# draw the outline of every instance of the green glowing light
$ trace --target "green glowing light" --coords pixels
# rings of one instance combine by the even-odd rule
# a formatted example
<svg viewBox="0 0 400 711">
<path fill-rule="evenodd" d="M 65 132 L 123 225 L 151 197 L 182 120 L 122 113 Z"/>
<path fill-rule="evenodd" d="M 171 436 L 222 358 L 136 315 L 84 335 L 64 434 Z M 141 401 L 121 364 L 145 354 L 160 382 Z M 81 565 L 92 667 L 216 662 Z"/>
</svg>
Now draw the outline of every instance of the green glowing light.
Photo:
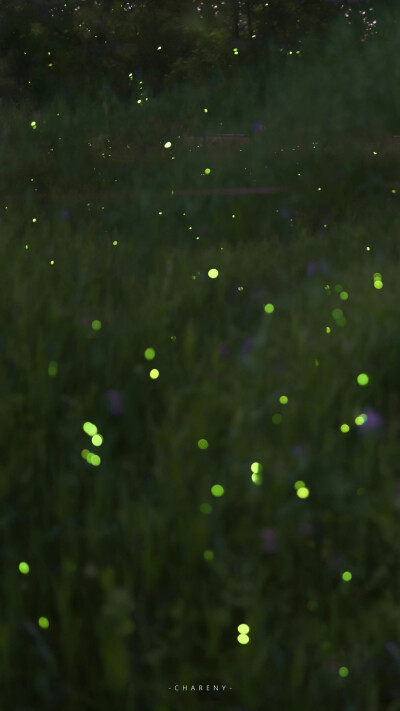
<svg viewBox="0 0 400 711">
<path fill-rule="evenodd" d="M 331 333 L 331 329 L 328 325 L 326 328 L 326 333 L 329 334 Z"/>
<path fill-rule="evenodd" d="M 43 628 L 41 629 L 45 629 L 49 628 L 49 622 L 48 618 L 44 617 L 39 617 L 38 622 L 39 627 Z"/>
<path fill-rule="evenodd" d="M 212 506 L 208 503 L 202 503 L 200 506 L 200 510 L 203 514 L 207 515 L 212 513 Z"/>
<path fill-rule="evenodd" d="M 90 453 L 88 449 L 84 449 L 81 451 L 81 455 L 84 460 L 87 461 L 87 458 Z"/>
<path fill-rule="evenodd" d="M 34 129 L 36 129 L 37 125 L 36 126 L 36 121 L 31 121 L 30 126 Z"/>
<path fill-rule="evenodd" d="M 341 432 L 345 433 L 349 432 L 350 428 L 348 424 L 342 424 L 340 427 Z"/>
<path fill-rule="evenodd" d="M 19 563 L 19 569 L 20 573 L 25 575 L 29 573 L 30 568 L 28 564 L 28 563 L 24 562 L 24 561 Z"/>
<path fill-rule="evenodd" d="M 150 347 L 144 351 L 144 356 L 147 360 L 151 360 L 154 359 L 155 355 L 155 349 Z"/>
<path fill-rule="evenodd" d="M 217 278 L 219 273 L 217 269 L 210 269 L 208 272 L 208 276 L 213 279 Z"/>
<path fill-rule="evenodd" d="M 214 558 L 214 552 L 211 550 L 205 550 L 203 554 L 205 560 L 213 560 Z"/>
<path fill-rule="evenodd" d="M 377 273 L 379 272 L 375 273 L 374 272 L 373 277 L 374 281 L 377 280 L 382 280 L 382 276 L 381 273 Z"/>
<path fill-rule="evenodd" d="M 96 319 L 95 320 L 91 322 L 93 323 L 91 325 L 93 330 L 98 331 L 101 329 L 102 325 L 100 321 Z"/>
<path fill-rule="evenodd" d="M 216 497 L 219 497 L 223 496 L 224 492 L 224 488 L 220 485 L 216 484 L 211 487 L 211 491 L 212 495 Z"/>
<path fill-rule="evenodd" d="M 305 487 L 305 482 L 301 480 L 299 480 L 295 482 L 294 487 L 297 491 L 298 490 Z"/>
<path fill-rule="evenodd" d="M 365 373 L 360 373 L 357 377 L 357 382 L 360 386 L 364 386 L 368 384 L 369 380 L 369 378 L 367 374 Z"/>
<path fill-rule="evenodd" d="M 341 291 L 339 295 L 341 300 L 347 300 L 349 296 L 347 292 L 345 291 Z"/>
<path fill-rule="evenodd" d="M 244 645 L 249 643 L 249 639 L 248 635 L 244 634 L 239 634 L 237 637 L 238 642 L 243 645 Z"/>
<path fill-rule="evenodd" d="M 206 173 L 204 174 L 210 174 L 211 172 L 212 171 L 208 168 L 206 168 L 204 172 Z"/>
<path fill-rule="evenodd" d="M 92 444 L 97 447 L 101 445 L 103 441 L 103 437 L 99 434 L 97 434 L 92 437 Z"/>
<path fill-rule="evenodd" d="M 333 318 L 338 319 L 342 318 L 343 316 L 343 311 L 339 308 L 335 308 L 334 310 L 333 308 L 332 314 Z"/>
<path fill-rule="evenodd" d="M 361 426 L 366 422 L 368 418 L 366 414 L 362 413 L 355 418 L 355 424 L 359 426 Z"/>
<path fill-rule="evenodd" d="M 345 571 L 344 573 L 343 571 L 342 577 L 343 581 L 350 581 L 352 579 L 352 575 L 351 572 L 347 571 Z"/>
<path fill-rule="evenodd" d="M 309 489 L 305 487 L 301 487 L 299 488 L 298 488 L 296 493 L 299 498 L 304 499 L 308 498 L 309 494 Z"/>
<path fill-rule="evenodd" d="M 282 420 L 283 419 L 281 414 L 277 413 L 275 413 L 272 417 L 272 423 L 276 425 L 277 425 L 281 424 Z"/>
<path fill-rule="evenodd" d="M 262 473 L 263 469 L 262 465 L 258 462 L 253 462 L 251 465 L 251 471 L 254 473 Z"/>
<path fill-rule="evenodd" d="M 343 289 L 342 285 L 340 284 L 336 284 L 334 288 L 337 293 L 341 292 Z"/>
<path fill-rule="evenodd" d="M 270 314 L 274 312 L 274 308 L 273 304 L 269 303 L 265 305 L 264 309 L 265 313 L 266 313 Z"/>
<path fill-rule="evenodd" d="M 347 667 L 343 666 L 339 668 L 338 673 L 340 677 L 345 678 L 349 675 L 349 671 Z"/>
<path fill-rule="evenodd" d="M 204 450 L 208 448 L 209 445 L 207 440 L 202 438 L 203 439 L 199 439 L 198 444 L 199 449 L 200 449 Z"/>
<path fill-rule="evenodd" d="M 156 369 L 152 369 L 149 374 L 150 378 L 153 379 L 157 379 L 159 376 L 159 371 Z"/>
<path fill-rule="evenodd" d="M 241 634 L 247 635 L 250 630 L 250 628 L 247 624 L 243 623 L 241 624 L 239 624 L 237 628 L 238 632 Z"/>
<path fill-rule="evenodd" d="M 379 280 L 375 280 L 374 283 L 374 288 L 378 289 L 382 289 L 383 287 L 383 282 Z"/>
<path fill-rule="evenodd" d="M 83 429 L 85 433 L 92 437 L 93 435 L 97 434 L 97 428 L 93 423 L 89 422 L 85 422 L 83 425 Z"/>
<path fill-rule="evenodd" d="M 252 473 L 251 478 L 254 484 L 259 485 L 263 484 L 262 483 L 262 475 L 260 475 L 256 473 Z"/>
<path fill-rule="evenodd" d="M 164 145 L 164 148 L 170 148 L 172 144 L 172 143 L 168 141 L 168 143 L 167 141 Z"/>
<path fill-rule="evenodd" d="M 101 462 L 101 457 L 96 454 L 91 453 L 90 461 L 89 463 L 94 466 L 99 466 Z M 89 457 L 88 456 L 87 461 L 89 461 Z"/>
<path fill-rule="evenodd" d="M 115 240 L 113 242 L 113 246 L 117 246 L 118 242 L 119 241 Z"/>
<path fill-rule="evenodd" d="M 283 396 L 280 396 L 279 400 L 281 404 L 287 404 L 288 402 L 288 397 L 285 395 L 281 395 Z"/>
<path fill-rule="evenodd" d="M 49 365 L 48 366 L 48 375 L 51 377 L 53 377 L 57 375 L 58 370 L 58 366 L 56 361 L 50 361 Z"/>
</svg>

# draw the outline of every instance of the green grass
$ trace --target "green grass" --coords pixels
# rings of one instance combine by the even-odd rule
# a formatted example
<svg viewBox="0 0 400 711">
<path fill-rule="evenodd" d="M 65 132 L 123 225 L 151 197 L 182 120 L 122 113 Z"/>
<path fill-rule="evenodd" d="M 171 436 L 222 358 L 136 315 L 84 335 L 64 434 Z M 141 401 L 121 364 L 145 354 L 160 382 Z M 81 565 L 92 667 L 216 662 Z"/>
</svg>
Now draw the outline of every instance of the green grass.
<svg viewBox="0 0 400 711">
<path fill-rule="evenodd" d="M 389 29 L 357 48 L 339 33 L 322 56 L 308 55 L 301 71 L 290 65 L 267 78 L 264 102 L 244 71 L 238 74 L 239 96 L 222 91 L 169 93 L 145 105 L 117 105 L 111 110 L 82 102 L 78 111 L 55 103 L 34 117 L 28 107 L 7 107 L 3 120 L 9 132 L 1 144 L 1 235 L 0 420 L 3 443 L 0 483 L 2 598 L 0 621 L 0 659 L 3 709 L 54 711 L 170 711 L 342 709 L 346 711 L 393 711 L 400 708 L 399 524 L 400 336 L 399 226 L 398 195 L 381 183 L 400 180 L 397 152 L 379 147 L 380 138 L 400 131 L 396 85 L 400 64 Z M 265 127 L 242 152 L 223 156 L 185 151 L 176 122 L 187 111 L 193 114 L 187 133 L 246 132 L 259 120 Z M 185 198 L 169 192 L 185 188 L 244 186 L 255 184 L 288 187 L 288 195 Z M 175 684 L 227 684 L 224 693 L 174 691 Z M 111 388 L 120 392 L 124 411 L 112 415 L 106 395 Z M 83 429 L 84 422 L 94 423 L 105 440 L 96 448 Z M 259 534 L 264 528 L 276 533 L 267 552 Z M 249 644 L 239 644 L 237 626 L 249 625 Z M 85 448 L 101 457 L 97 467 L 82 458 Z M 299 480 L 310 490 L 307 499 L 295 494 Z M 259 479 L 251 476 L 255 461 L 263 466 Z M 211 494 L 215 483 L 225 488 L 221 498 Z M 355 425 L 356 416 L 369 412 L 365 425 Z M 374 288 L 375 273 L 382 275 L 383 289 Z M 368 373 L 368 385 L 357 384 L 359 373 Z M 30 564 L 29 575 L 19 572 L 20 561 Z M 156 350 L 153 361 L 143 355 L 148 347 Z M 40 616 L 49 619 L 48 629 L 37 624 Z"/>
</svg>

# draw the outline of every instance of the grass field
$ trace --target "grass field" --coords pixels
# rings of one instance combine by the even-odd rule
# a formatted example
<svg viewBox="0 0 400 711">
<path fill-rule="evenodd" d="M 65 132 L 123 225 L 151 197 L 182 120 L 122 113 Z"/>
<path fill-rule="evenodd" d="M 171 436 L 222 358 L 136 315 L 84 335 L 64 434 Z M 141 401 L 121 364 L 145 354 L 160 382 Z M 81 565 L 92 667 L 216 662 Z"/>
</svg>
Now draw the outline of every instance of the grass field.
<svg viewBox="0 0 400 711">
<path fill-rule="evenodd" d="M 236 95 L 222 83 L 211 90 L 183 88 L 143 102 L 90 104 L 83 98 L 75 111 L 60 100 L 40 110 L 7 105 L 2 113 L 1 172 L 0 421 L 3 441 L 0 483 L 1 564 L 0 687 L 4 711 L 313 711 L 395 711 L 400 709 L 400 525 L 400 356 L 399 151 L 394 136 L 400 133 L 396 24 L 392 17 L 369 42 L 356 47 L 347 29 L 338 28 L 321 53 L 289 58 L 285 68 L 264 77 L 238 70 Z M 243 132 L 251 140 L 222 151 L 207 140 L 199 150 L 184 137 Z M 180 195 L 179 190 L 278 187 L 282 194 Z M 220 689 L 198 691 L 209 683 Z"/>
</svg>

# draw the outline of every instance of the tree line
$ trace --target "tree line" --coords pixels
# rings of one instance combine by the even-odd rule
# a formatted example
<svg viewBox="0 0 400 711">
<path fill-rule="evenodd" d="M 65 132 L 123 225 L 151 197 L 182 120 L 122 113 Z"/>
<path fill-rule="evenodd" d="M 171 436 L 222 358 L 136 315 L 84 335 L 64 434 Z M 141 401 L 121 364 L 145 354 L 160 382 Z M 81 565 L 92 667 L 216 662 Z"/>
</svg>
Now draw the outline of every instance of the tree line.
<svg viewBox="0 0 400 711">
<path fill-rule="evenodd" d="M 300 51 L 305 38 L 312 36 L 318 43 L 322 41 L 333 19 L 344 13 L 361 37 L 368 32 L 368 20 L 371 16 L 370 0 L 170 0 L 166 3 L 161 0 L 33 0 L 0 0 L 0 96 L 17 100 L 27 97 L 40 104 L 58 94 L 78 94 L 81 90 L 92 97 L 107 87 L 122 100 L 139 93 L 144 83 L 155 95 L 173 82 L 204 83 L 211 74 L 234 71 L 240 63 L 253 64 L 266 58 L 272 47 L 283 56 Z M 388 6 L 393 0 L 379 0 Z"/>
</svg>

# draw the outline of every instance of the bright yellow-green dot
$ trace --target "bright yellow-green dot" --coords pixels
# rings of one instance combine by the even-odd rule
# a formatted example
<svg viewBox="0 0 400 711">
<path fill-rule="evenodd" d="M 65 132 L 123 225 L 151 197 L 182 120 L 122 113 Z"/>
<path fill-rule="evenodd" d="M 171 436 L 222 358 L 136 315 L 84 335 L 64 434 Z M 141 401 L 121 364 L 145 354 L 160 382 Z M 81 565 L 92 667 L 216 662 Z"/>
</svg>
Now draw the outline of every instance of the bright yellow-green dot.
<svg viewBox="0 0 400 711">
<path fill-rule="evenodd" d="M 239 624 L 237 628 L 238 632 L 241 634 L 247 635 L 250 630 L 250 628 L 247 624 L 243 623 L 241 624 Z"/>
<path fill-rule="evenodd" d="M 34 121 L 33 120 L 30 124 L 33 129 L 36 129 L 36 122 Z"/>
<path fill-rule="evenodd" d="M 36 223 L 37 221 L 36 217 L 35 219 L 34 217 L 32 220 L 33 223 Z"/>
<path fill-rule="evenodd" d="M 305 487 L 299 487 L 301 488 L 297 489 L 297 496 L 302 499 L 304 499 L 308 498 L 309 494 L 309 489 Z"/>
<path fill-rule="evenodd" d="M 374 272 L 373 279 L 376 280 L 381 280 L 382 278 L 382 277 L 381 273 L 377 273 L 379 272 L 375 273 Z"/>
<path fill-rule="evenodd" d="M 172 144 L 171 145 L 171 141 L 170 143 L 169 141 L 165 143 L 164 146 L 166 148 L 170 148 Z"/>
<path fill-rule="evenodd" d="M 321 191 L 323 189 L 320 187 L 319 186 L 318 191 Z"/>
<path fill-rule="evenodd" d="M 328 325 L 326 328 L 326 332 L 327 334 L 331 333 L 331 329 Z"/>
<path fill-rule="evenodd" d="M 210 174 L 211 170 L 208 168 L 206 168 L 204 172 L 206 173 L 204 174 Z"/>
<path fill-rule="evenodd" d="M 214 552 L 211 550 L 205 550 L 203 554 L 205 560 L 213 560 L 214 558 Z"/>
<path fill-rule="evenodd" d="M 93 453 L 92 453 L 89 451 L 88 451 L 86 459 L 87 463 L 91 464 L 92 462 Z"/>
<path fill-rule="evenodd" d="M 316 359 L 314 361 L 315 366 L 318 367 L 319 365 L 319 361 L 320 360 Z"/>
<path fill-rule="evenodd" d="M 29 248 L 28 244 L 26 244 L 25 247 L 26 250 L 30 249 Z"/>
<path fill-rule="evenodd" d="M 332 310 L 332 315 L 334 319 L 339 319 L 343 317 L 343 312 L 340 308 L 336 308 Z"/>
<path fill-rule="evenodd" d="M 349 432 L 350 428 L 348 424 L 342 424 L 340 427 L 341 432 L 345 433 Z"/>
<path fill-rule="evenodd" d="M 101 329 L 102 325 L 100 321 L 96 319 L 97 320 L 92 321 L 92 323 L 91 325 L 93 330 L 98 331 Z"/>
<path fill-rule="evenodd" d="M 103 441 L 103 437 L 99 434 L 97 434 L 93 436 L 91 441 L 94 446 L 101 446 L 101 445 Z"/>
<path fill-rule="evenodd" d="M 85 422 L 83 425 L 83 429 L 85 432 L 87 434 L 92 437 L 93 436 L 96 434 L 97 434 L 97 428 L 93 423 L 89 422 Z"/>
<path fill-rule="evenodd" d="M 115 240 L 113 242 L 113 246 L 117 246 L 118 242 L 119 241 Z"/>
<path fill-rule="evenodd" d="M 210 269 L 208 272 L 208 276 L 213 279 L 217 278 L 219 273 L 217 269 Z"/>
<path fill-rule="evenodd" d="M 262 473 L 263 469 L 262 465 L 258 462 L 253 462 L 251 465 L 251 471 L 254 473 Z"/>
<path fill-rule="evenodd" d="M 375 280 L 374 283 L 374 287 L 377 289 L 382 289 L 383 287 L 383 282 L 379 280 Z"/>
<path fill-rule="evenodd" d="M 370 251 L 370 247 L 368 245 L 366 248 L 366 251 Z"/>
<path fill-rule="evenodd" d="M 264 310 L 264 311 L 269 314 L 274 312 L 274 308 L 273 304 L 269 303 L 265 305 Z"/>
<path fill-rule="evenodd" d="M 242 292 L 244 288 L 242 287 L 244 286 L 238 286 L 238 291 Z M 223 249 L 222 247 L 221 249 Z"/>
<path fill-rule="evenodd" d="M 251 478 L 254 484 L 259 485 L 263 484 L 262 483 L 262 475 L 256 473 L 252 473 Z"/>
<path fill-rule="evenodd" d="M 391 194 L 395 194 L 398 192 L 394 189 L 393 188 L 391 192 L 393 193 Z"/>
<path fill-rule="evenodd" d="M 206 108 L 204 108 L 204 112 L 208 112 L 208 109 Z"/>
<path fill-rule="evenodd" d="M 54 260 L 51 260 L 50 263 L 52 265 L 54 265 Z"/>
<path fill-rule="evenodd" d="M 159 371 L 156 369 L 152 369 L 149 374 L 151 379 L 157 379 L 159 376 Z"/>
<path fill-rule="evenodd" d="M 150 360 L 154 359 L 155 355 L 155 350 L 152 348 L 150 347 L 146 349 L 144 353 L 144 357 L 148 360 Z"/>
<path fill-rule="evenodd" d="M 200 509 L 201 513 L 206 514 L 211 514 L 212 510 L 212 506 L 208 503 L 203 503 L 200 505 Z"/>
<path fill-rule="evenodd" d="M 299 480 L 295 482 L 294 487 L 297 491 L 298 490 L 301 488 L 305 487 L 305 482 L 301 480 Z"/>
<path fill-rule="evenodd" d="M 359 426 L 363 425 L 367 420 L 368 418 L 366 414 L 362 413 L 355 418 L 355 424 Z"/>
<path fill-rule="evenodd" d="M 334 288 L 335 288 L 335 291 L 339 293 L 340 292 L 344 289 L 343 288 L 341 284 L 336 284 Z"/>
<path fill-rule="evenodd" d="M 348 676 L 349 675 L 349 671 L 347 667 L 343 666 L 339 668 L 338 673 L 340 677 L 344 678 Z"/>
<path fill-rule="evenodd" d="M 224 488 L 220 485 L 216 484 L 211 487 L 211 491 L 212 495 L 216 497 L 219 497 L 223 496 L 224 492 Z"/>
<path fill-rule="evenodd" d="M 244 634 L 239 634 L 237 637 L 238 642 L 243 645 L 244 645 L 249 643 L 249 639 L 248 635 Z"/>
<path fill-rule="evenodd" d="M 198 444 L 199 449 L 200 449 L 204 450 L 208 448 L 208 442 L 206 439 L 202 438 L 203 439 L 199 439 Z"/>
<path fill-rule="evenodd" d="M 51 377 L 53 377 L 57 375 L 58 369 L 58 365 L 56 361 L 50 361 L 49 365 L 48 366 L 48 375 Z"/>
<path fill-rule="evenodd" d="M 364 373 L 360 373 L 357 377 L 357 383 L 362 386 L 368 385 L 369 379 L 368 375 Z"/>
<path fill-rule="evenodd" d="M 84 449 L 81 451 L 81 455 L 84 460 L 87 461 L 87 458 L 90 453 L 88 449 Z"/>
<path fill-rule="evenodd" d="M 49 620 L 45 617 L 41 617 L 38 619 L 38 623 L 39 625 L 42 629 L 46 629 L 49 628 Z"/>
<path fill-rule="evenodd" d="M 19 567 L 19 569 L 20 573 L 25 575 L 29 573 L 30 568 L 28 564 L 25 562 L 20 562 Z"/>
<path fill-rule="evenodd" d="M 344 573 L 343 571 L 342 577 L 343 581 L 350 581 L 352 579 L 352 575 L 351 572 L 347 571 L 345 571 Z"/>
<path fill-rule="evenodd" d="M 288 397 L 285 395 L 281 395 L 283 396 L 280 396 L 279 400 L 281 404 L 287 404 L 288 402 Z"/>
<path fill-rule="evenodd" d="M 283 419 L 281 414 L 277 413 L 275 413 L 272 417 L 272 423 L 276 425 L 277 425 L 281 424 L 282 420 Z"/>
<path fill-rule="evenodd" d="M 90 464 L 92 464 L 94 466 L 99 466 L 101 462 L 101 460 L 100 456 L 97 455 L 92 453 L 90 459 Z M 86 461 L 89 461 L 89 457 L 88 460 Z"/>
<path fill-rule="evenodd" d="M 346 291 L 341 291 L 339 295 L 341 300 L 347 300 L 349 295 L 348 294 Z"/>
</svg>

